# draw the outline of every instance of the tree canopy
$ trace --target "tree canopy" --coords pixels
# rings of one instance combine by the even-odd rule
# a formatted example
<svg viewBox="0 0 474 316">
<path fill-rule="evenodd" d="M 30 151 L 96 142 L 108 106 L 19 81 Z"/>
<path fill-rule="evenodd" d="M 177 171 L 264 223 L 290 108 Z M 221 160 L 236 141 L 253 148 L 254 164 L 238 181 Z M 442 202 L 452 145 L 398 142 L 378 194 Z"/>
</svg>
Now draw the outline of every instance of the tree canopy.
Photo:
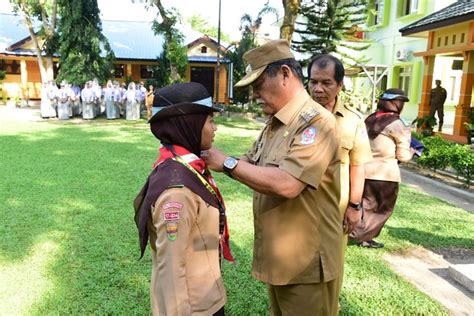
<svg viewBox="0 0 474 316">
<path fill-rule="evenodd" d="M 241 18 L 241 24 L 239 28 L 242 35 L 240 42 L 235 44 L 235 48 L 228 51 L 227 56 L 232 62 L 234 66 L 233 71 L 233 85 L 235 85 L 239 80 L 245 76 L 245 67 L 243 59 L 244 53 L 251 49 L 257 47 L 256 35 L 262 23 L 263 17 L 268 14 L 274 14 L 278 17 L 277 11 L 267 3 L 266 3 L 254 19 L 250 14 L 244 14 Z M 249 94 L 247 89 L 237 89 L 234 93 L 234 101 L 237 103 L 247 103 L 249 100 Z"/>
<path fill-rule="evenodd" d="M 178 30 L 176 26 L 180 18 L 179 13 L 173 8 L 169 9 L 165 9 L 160 0 L 153 0 L 152 2 L 158 9 L 158 16 L 153 23 L 153 29 L 156 34 L 162 34 L 165 38 L 163 46 L 162 54 L 158 57 L 159 65 L 155 71 L 157 83 L 160 86 L 168 85 L 172 83 L 180 82 L 185 73 L 187 62 L 187 50 L 184 44 L 184 35 Z"/>
<path fill-rule="evenodd" d="M 32 40 L 36 55 L 41 76 L 43 82 L 49 81 L 54 79 L 53 62 L 53 55 L 56 51 L 57 47 L 57 12 L 58 6 L 56 0 L 44 0 L 40 1 L 36 0 L 10 0 L 13 7 L 14 11 L 20 14 Z M 34 29 L 34 20 L 40 21 L 40 29 Z"/>
<path fill-rule="evenodd" d="M 356 57 L 355 51 L 361 51 L 366 49 L 370 46 L 370 42 L 357 38 L 356 33 L 361 31 L 360 25 L 365 23 L 367 11 L 367 0 L 355 0 L 351 1 L 337 0 L 304 0 L 299 10 L 301 21 L 296 20 L 296 25 L 295 32 L 299 34 L 300 39 L 293 38 L 292 46 L 297 52 L 309 53 L 313 55 L 321 53 L 337 53 L 346 64 L 356 64 L 364 61 L 364 57 Z"/>
<path fill-rule="evenodd" d="M 95 78 L 102 82 L 110 78 L 113 73 L 113 62 L 115 58 L 114 54 L 106 38 L 102 33 L 102 29 L 100 17 L 100 11 L 97 4 L 97 0 L 78 0 L 74 1 L 64 0 L 58 0 L 60 7 L 59 38 L 60 67 L 57 81 L 66 80 L 71 83 L 78 85 L 82 85 L 86 82 Z"/>
<path fill-rule="evenodd" d="M 201 16 L 199 15 L 193 15 L 187 19 L 187 21 L 191 26 L 192 29 L 212 37 L 217 38 L 218 36 L 218 28 L 214 26 L 209 25 L 209 22 Z M 226 34 L 221 31 L 221 39 L 226 42 L 230 43 L 231 41 L 230 37 Z"/>
</svg>

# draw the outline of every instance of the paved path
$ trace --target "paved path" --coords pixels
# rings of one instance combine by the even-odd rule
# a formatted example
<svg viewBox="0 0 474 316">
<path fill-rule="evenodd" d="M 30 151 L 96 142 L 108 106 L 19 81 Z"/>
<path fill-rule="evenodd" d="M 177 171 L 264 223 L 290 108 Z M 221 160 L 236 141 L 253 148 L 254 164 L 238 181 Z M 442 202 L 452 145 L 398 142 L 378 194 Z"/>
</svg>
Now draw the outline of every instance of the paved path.
<svg viewBox="0 0 474 316">
<path fill-rule="evenodd" d="M 473 213 L 474 213 L 474 193 L 448 185 L 444 183 L 419 174 L 407 168 L 401 168 L 402 183 L 433 196 L 437 197 L 442 200 Z"/>
</svg>

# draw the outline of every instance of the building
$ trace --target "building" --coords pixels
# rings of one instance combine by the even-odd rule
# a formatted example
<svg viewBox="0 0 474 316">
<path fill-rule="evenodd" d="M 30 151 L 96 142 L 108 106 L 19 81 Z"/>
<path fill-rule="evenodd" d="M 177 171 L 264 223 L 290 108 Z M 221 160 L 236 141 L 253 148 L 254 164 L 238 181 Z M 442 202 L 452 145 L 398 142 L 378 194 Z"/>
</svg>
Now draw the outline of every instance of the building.
<svg viewBox="0 0 474 316">
<path fill-rule="evenodd" d="M 155 36 L 152 30 L 150 21 L 137 21 L 103 20 L 102 25 L 103 33 L 108 40 L 116 57 L 114 65 L 115 80 L 122 82 L 132 80 L 136 82 L 152 79 L 154 75 L 153 67 L 158 65 L 157 57 L 162 53 L 163 36 Z M 35 51 L 30 37 L 19 16 L 9 13 L 0 13 L 0 70 L 6 71 L 6 77 L 3 81 L 3 95 L 8 98 L 33 99 L 40 99 L 41 79 Z M 219 98 L 219 103 L 228 104 L 232 94 L 232 82 L 231 73 L 232 65 L 227 58 L 219 58 L 219 80 L 217 72 L 218 63 L 217 56 L 217 40 L 187 28 L 183 27 L 183 32 L 188 50 L 188 62 L 185 80 L 199 82 L 205 85 L 214 99 Z M 59 59 L 57 55 L 54 59 L 56 73 Z M 226 52 L 225 43 L 219 47 L 222 52 Z"/>
<path fill-rule="evenodd" d="M 417 50 L 414 54 L 417 58 L 422 58 L 424 67 L 421 90 L 421 98 L 418 110 L 418 117 L 422 118 L 430 113 L 430 94 L 434 81 L 438 79 L 442 81 L 447 92 L 449 101 L 455 105 L 455 113 L 452 131 L 444 131 L 441 136 L 459 142 L 466 142 L 467 130 L 464 123 L 468 122 L 469 116 L 474 106 L 473 98 L 474 78 L 474 2 L 465 0 L 456 2 L 447 7 L 437 11 L 400 29 L 402 36 L 417 38 L 423 38 L 426 44 L 424 49 Z"/>
<path fill-rule="evenodd" d="M 451 4 L 453 0 L 440 1 L 436 0 L 369 0 L 368 31 L 364 33 L 365 38 L 372 41 L 371 47 L 362 53 L 370 60 L 364 65 L 365 71 L 358 71 L 359 75 L 354 81 L 354 87 L 365 95 L 371 94 L 374 90 L 372 101 L 381 92 L 388 88 L 395 87 L 403 89 L 408 95 L 410 101 L 406 104 L 401 116 L 410 121 L 416 118 L 418 114 L 418 106 L 421 101 L 422 84 L 425 65 L 422 57 L 413 53 L 424 50 L 426 46 L 426 39 L 415 37 L 402 37 L 398 30 L 422 18 Z M 448 91 L 448 100 L 445 104 L 453 113 L 456 99 L 459 95 L 455 88 Z M 454 78 L 454 85 L 458 85 L 461 79 L 461 72 L 450 73 Z M 451 61 L 440 61 L 446 65 Z M 372 90 L 374 83 L 377 89 Z"/>
</svg>

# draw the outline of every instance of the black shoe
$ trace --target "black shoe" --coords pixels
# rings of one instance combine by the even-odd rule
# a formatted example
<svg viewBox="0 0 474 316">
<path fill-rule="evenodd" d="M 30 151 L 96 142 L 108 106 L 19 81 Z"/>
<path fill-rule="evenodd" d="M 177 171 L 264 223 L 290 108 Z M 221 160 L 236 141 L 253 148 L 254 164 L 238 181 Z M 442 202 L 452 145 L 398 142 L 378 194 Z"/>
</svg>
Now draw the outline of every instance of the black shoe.
<svg viewBox="0 0 474 316">
<path fill-rule="evenodd" d="M 383 248 L 385 244 L 377 242 L 373 240 L 368 240 L 370 241 L 364 241 L 359 243 L 358 246 L 362 247 L 371 248 L 375 248 L 375 249 L 379 248 Z"/>
</svg>

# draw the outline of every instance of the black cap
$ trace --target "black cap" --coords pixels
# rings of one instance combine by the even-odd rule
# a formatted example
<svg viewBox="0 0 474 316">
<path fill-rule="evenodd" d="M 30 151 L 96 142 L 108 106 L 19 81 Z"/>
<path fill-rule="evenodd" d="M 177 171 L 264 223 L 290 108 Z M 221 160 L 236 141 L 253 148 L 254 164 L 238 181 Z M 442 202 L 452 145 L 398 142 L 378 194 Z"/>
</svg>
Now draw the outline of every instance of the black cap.
<svg viewBox="0 0 474 316">
<path fill-rule="evenodd" d="M 148 122 L 151 123 L 170 117 L 189 114 L 196 114 L 200 113 L 207 114 L 220 111 L 212 105 L 212 99 L 207 90 L 202 84 L 194 82 L 189 82 L 187 83 L 178 83 L 161 88 L 154 93 L 154 98 L 152 110 L 154 114 Z"/>
<path fill-rule="evenodd" d="M 381 100 L 401 100 L 405 102 L 408 102 L 409 100 L 405 93 L 402 89 L 392 88 L 388 89 L 378 98 Z"/>
</svg>

